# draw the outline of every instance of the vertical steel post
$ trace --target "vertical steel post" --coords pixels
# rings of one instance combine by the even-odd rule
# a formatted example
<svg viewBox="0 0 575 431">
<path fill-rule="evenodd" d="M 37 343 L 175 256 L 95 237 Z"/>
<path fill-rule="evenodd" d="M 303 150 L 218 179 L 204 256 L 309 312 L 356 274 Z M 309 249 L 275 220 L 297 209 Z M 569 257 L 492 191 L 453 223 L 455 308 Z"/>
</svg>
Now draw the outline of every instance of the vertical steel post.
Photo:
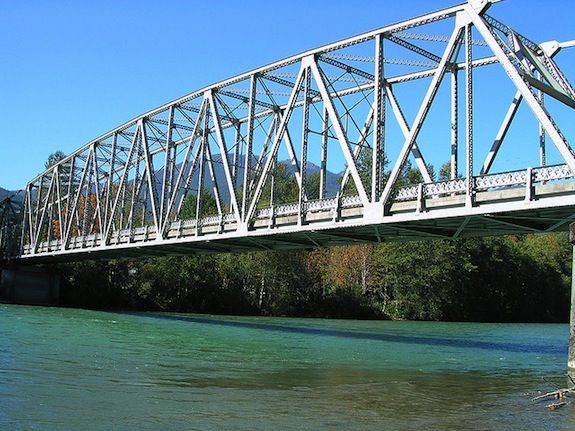
<svg viewBox="0 0 575 431">
<path fill-rule="evenodd" d="M 90 150 L 86 159 L 86 163 L 84 168 L 87 172 L 87 181 L 84 186 L 85 186 L 85 190 L 84 205 L 81 223 L 79 223 L 79 227 L 81 231 L 81 235 L 85 237 L 88 233 L 87 228 L 86 230 L 90 201 L 90 195 L 92 179 L 93 171 L 91 164 L 92 164 L 92 154 L 95 150 L 94 148 L 94 144 L 90 145 Z"/>
<path fill-rule="evenodd" d="M 158 229 L 160 229 L 164 225 L 164 221 L 167 216 L 165 213 L 169 198 L 172 192 L 174 167 L 175 163 L 175 149 L 172 143 L 172 133 L 174 113 L 174 106 L 170 106 L 168 113 L 167 128 L 166 132 L 164 156 L 164 161 L 162 185 L 161 195 L 160 210 Z M 157 232 L 157 237 L 163 237 L 164 232 Z"/>
<path fill-rule="evenodd" d="M 309 69 L 305 69 L 304 101 L 302 125 L 302 130 L 301 153 L 300 157 L 301 175 L 301 181 L 299 197 L 299 210 L 298 224 L 302 224 L 305 217 L 304 205 L 306 200 L 307 165 L 308 142 L 309 120 L 309 90 L 311 83 L 311 78 Z"/>
<path fill-rule="evenodd" d="M 28 219 L 30 213 L 30 209 L 29 198 L 31 189 L 31 185 L 27 183 L 26 189 L 26 193 L 24 197 L 24 203 L 21 234 L 20 245 L 20 254 L 24 254 L 24 249 L 26 234 L 26 230 L 29 224 Z"/>
<path fill-rule="evenodd" d="M 255 111 L 256 97 L 257 77 L 254 73 L 251 78 L 250 85 L 250 94 L 249 105 L 248 120 L 246 142 L 246 147 L 244 165 L 243 192 L 241 212 L 242 217 L 245 223 L 247 220 L 247 216 L 246 212 L 248 208 L 248 201 L 250 200 L 250 196 L 248 188 L 250 175 L 253 140 L 255 120 L 254 115 Z"/>
<path fill-rule="evenodd" d="M 48 218 L 46 226 L 46 237 L 45 241 L 49 243 L 53 238 L 52 221 L 53 223 L 53 212 L 54 206 L 51 202 L 48 206 Z M 53 195 L 54 191 L 51 191 L 50 195 Z M 56 175 L 55 171 L 53 175 Z"/>
<path fill-rule="evenodd" d="M 379 200 L 381 189 L 383 142 L 382 125 L 383 112 L 385 107 L 385 102 L 383 90 L 383 36 L 380 34 L 375 37 L 375 68 L 373 114 L 373 142 L 372 147 L 371 202 L 373 203 Z"/>
<path fill-rule="evenodd" d="M 143 202 L 145 210 L 143 211 L 147 212 L 147 207 L 148 199 L 150 202 L 154 225 L 157 234 L 159 233 L 161 224 L 160 221 L 161 215 L 158 215 L 158 208 L 157 193 L 155 177 L 155 173 L 153 165 L 153 160 L 150 151 L 149 143 L 147 138 L 146 121 L 142 121 L 141 139 L 143 150 L 143 155 L 147 180 L 147 194 Z M 145 224 L 145 220 L 142 220 L 143 225 Z M 143 177 L 141 181 L 145 181 Z"/>
<path fill-rule="evenodd" d="M 452 104 L 451 109 L 451 146 L 450 179 L 454 180 L 457 176 L 458 170 L 457 161 L 458 163 L 458 71 L 456 67 L 452 72 L 451 81 Z"/>
<path fill-rule="evenodd" d="M 126 199 L 127 187 L 124 186 L 122 189 L 121 196 L 121 201 L 122 201 L 121 205 L 119 223 L 119 230 L 122 230 L 124 227 L 124 221 L 126 217 Z M 111 215 L 111 220 L 109 224 L 110 227 L 113 222 L 114 213 L 112 210 Z"/>
<path fill-rule="evenodd" d="M 270 175 L 270 195 L 269 200 L 270 198 L 269 205 L 273 213 L 275 195 L 274 190 L 275 192 L 275 181 L 277 169 L 277 158 L 273 161 L 273 166 Z"/>
<path fill-rule="evenodd" d="M 44 180 L 45 178 L 43 174 L 40 179 L 37 196 L 37 204 L 34 213 L 35 213 L 34 224 L 35 231 L 34 234 L 34 238 L 37 237 L 37 232 L 40 228 L 41 227 L 37 224 L 39 223 L 40 213 L 42 205 L 43 194 L 44 188 Z"/>
<path fill-rule="evenodd" d="M 540 122 L 538 123 L 539 129 L 539 146 L 540 162 L 540 166 L 546 166 L 546 145 L 545 130 L 542 123 Z M 538 90 L 538 99 L 541 106 L 544 106 L 544 93 L 540 90 Z M 540 74 L 538 72 L 538 78 L 540 78 Z"/>
<path fill-rule="evenodd" d="M 127 228 L 129 229 L 133 229 L 133 217 L 136 204 L 137 195 L 140 185 L 140 162 L 142 155 L 141 148 L 142 147 L 138 146 L 138 151 L 136 156 L 135 167 L 135 174 L 132 186 L 130 205 L 130 209 L 128 213 Z"/>
<path fill-rule="evenodd" d="M 148 211 L 147 207 L 147 203 L 149 199 L 149 188 L 145 187 L 147 188 L 144 188 L 144 193 L 142 198 L 141 207 L 141 222 L 140 227 L 144 227 L 146 224 L 146 216 Z"/>
<path fill-rule="evenodd" d="M 473 166 L 473 82 L 472 59 L 472 43 L 471 24 L 466 24 L 465 29 L 466 65 L 466 115 L 467 113 L 466 130 L 467 139 L 466 146 L 466 156 L 467 160 L 466 173 L 467 182 L 466 205 L 469 206 L 473 206 L 474 202 L 474 189 Z"/>
<path fill-rule="evenodd" d="M 320 174 L 319 195 L 319 199 L 325 199 L 326 182 L 327 162 L 328 138 L 328 133 L 329 129 L 328 124 L 329 121 L 328 112 L 324 104 L 323 111 L 323 125 L 322 136 L 321 159 Z"/>
<path fill-rule="evenodd" d="M 238 121 L 235 125 L 235 143 L 233 155 L 233 162 L 231 175 L 232 177 L 233 192 L 236 193 L 238 186 L 237 182 L 238 176 L 238 169 L 240 150 L 239 152 L 242 139 L 241 134 L 241 123 Z M 233 200 L 231 195 L 230 198 L 230 202 L 229 206 L 230 208 L 230 212 L 232 212 L 232 204 Z M 237 199 L 237 193 L 236 196 Z"/>
<path fill-rule="evenodd" d="M 205 158 L 206 150 L 205 152 L 207 137 L 207 114 L 206 117 L 206 124 L 203 131 L 200 152 L 199 163 L 200 161 L 199 169 L 199 173 L 197 189 L 195 218 L 196 220 L 196 236 L 198 236 L 200 232 L 200 221 L 202 214 L 201 196 L 203 191 L 204 175 L 204 170 Z"/>
<path fill-rule="evenodd" d="M 76 158 L 75 156 L 71 158 L 70 165 L 70 170 L 68 180 L 67 190 L 66 197 L 66 202 L 64 219 L 64 223 L 67 228 L 68 223 L 73 214 L 73 210 L 72 206 L 73 202 L 71 198 L 72 194 L 74 180 L 76 176 L 75 169 L 76 171 L 76 166 L 75 162 Z M 62 241 L 62 249 L 65 250 L 65 241 Z M 62 229 L 62 233 L 66 233 L 63 227 Z M 62 235 L 62 239 L 64 239 L 64 235 Z"/>
<path fill-rule="evenodd" d="M 104 226 L 107 226 L 110 215 L 110 208 L 112 189 L 112 183 L 114 180 L 114 170 L 116 167 L 114 164 L 116 157 L 116 145 L 118 138 L 118 132 L 114 132 L 112 139 L 112 145 L 110 149 L 110 171 L 108 175 L 108 182 L 106 185 L 106 197 L 104 201 Z M 68 187 L 68 202 L 70 198 L 70 187 Z M 72 172 L 74 168 L 73 167 L 74 159 L 72 159 Z M 105 228 L 102 227 L 102 234 Z M 71 171 L 70 177 L 73 176 Z"/>
</svg>

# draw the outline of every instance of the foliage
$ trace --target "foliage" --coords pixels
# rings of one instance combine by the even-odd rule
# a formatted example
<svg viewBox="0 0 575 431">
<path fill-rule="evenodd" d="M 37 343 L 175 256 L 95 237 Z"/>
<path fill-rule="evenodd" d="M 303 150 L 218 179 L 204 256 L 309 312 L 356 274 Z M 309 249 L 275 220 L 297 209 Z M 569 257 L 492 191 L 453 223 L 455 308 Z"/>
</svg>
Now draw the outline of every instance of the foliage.
<svg viewBox="0 0 575 431">
<path fill-rule="evenodd" d="M 216 200 L 209 190 L 203 189 L 200 195 L 200 218 L 218 214 L 217 204 Z M 197 198 L 197 194 L 190 193 L 186 197 L 182 205 L 180 216 L 181 219 L 196 219 Z"/>
<path fill-rule="evenodd" d="M 49 155 L 47 160 L 45 163 L 45 169 L 48 169 L 56 164 L 60 161 L 64 159 L 66 156 L 62 151 L 59 150 Z"/>
<path fill-rule="evenodd" d="M 263 208 L 268 207 L 270 204 L 273 190 L 273 204 L 278 205 L 288 203 L 293 203 L 299 201 L 299 187 L 296 180 L 295 174 L 289 171 L 287 165 L 284 163 L 276 163 L 273 169 L 273 175 L 269 175 L 261 193 L 261 197 L 258 203 L 258 207 Z"/>
<path fill-rule="evenodd" d="M 63 305 L 102 308 L 131 308 L 216 313 L 360 318 L 364 317 L 424 320 L 557 322 L 566 321 L 568 315 L 571 255 L 570 247 L 565 234 L 537 236 L 460 239 L 455 241 L 415 242 L 372 245 L 354 245 L 307 251 L 299 250 L 235 254 L 178 256 L 104 262 L 85 262 L 62 265 L 66 278 L 62 291 Z"/>
</svg>

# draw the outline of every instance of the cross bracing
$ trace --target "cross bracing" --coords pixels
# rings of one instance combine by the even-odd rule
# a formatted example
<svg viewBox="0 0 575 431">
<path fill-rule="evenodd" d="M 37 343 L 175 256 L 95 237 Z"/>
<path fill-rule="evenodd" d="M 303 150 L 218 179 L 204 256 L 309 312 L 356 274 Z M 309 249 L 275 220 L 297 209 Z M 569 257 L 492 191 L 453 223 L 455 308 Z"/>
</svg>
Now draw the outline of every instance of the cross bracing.
<svg viewBox="0 0 575 431">
<path fill-rule="evenodd" d="M 555 61 L 557 53 L 572 43 L 549 42 L 538 44 L 488 14 L 491 1 L 471 1 L 317 48 L 206 87 L 140 116 L 95 139 L 30 181 L 26 187 L 19 257 L 35 260 L 86 255 L 108 256 L 149 253 L 210 252 L 318 246 L 359 241 L 379 241 L 562 230 L 575 212 L 575 154 L 561 126 L 573 121 L 575 91 Z M 532 136 L 526 135 L 527 123 L 534 124 Z M 340 178 L 335 186 L 328 181 L 334 174 Z M 440 177 L 435 171 L 446 161 Z"/>
</svg>

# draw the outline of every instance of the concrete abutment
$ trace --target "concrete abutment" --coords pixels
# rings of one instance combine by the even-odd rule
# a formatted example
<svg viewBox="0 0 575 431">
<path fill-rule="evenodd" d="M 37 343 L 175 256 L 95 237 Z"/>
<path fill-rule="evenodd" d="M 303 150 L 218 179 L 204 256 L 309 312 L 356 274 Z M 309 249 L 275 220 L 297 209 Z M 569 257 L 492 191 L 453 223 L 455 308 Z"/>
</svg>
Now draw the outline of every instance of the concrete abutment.
<svg viewBox="0 0 575 431">
<path fill-rule="evenodd" d="M 40 267 L 23 267 L 9 266 L 0 268 L 1 273 L 0 280 L 0 301 L 20 304 L 33 305 L 58 305 L 61 281 L 61 275 L 57 270 Z"/>
<path fill-rule="evenodd" d="M 571 289 L 570 319 L 570 330 L 568 350 L 568 371 L 571 376 L 575 375 L 575 223 L 571 223 L 569 227 L 569 239 L 573 247 L 572 254 L 572 266 Z"/>
</svg>

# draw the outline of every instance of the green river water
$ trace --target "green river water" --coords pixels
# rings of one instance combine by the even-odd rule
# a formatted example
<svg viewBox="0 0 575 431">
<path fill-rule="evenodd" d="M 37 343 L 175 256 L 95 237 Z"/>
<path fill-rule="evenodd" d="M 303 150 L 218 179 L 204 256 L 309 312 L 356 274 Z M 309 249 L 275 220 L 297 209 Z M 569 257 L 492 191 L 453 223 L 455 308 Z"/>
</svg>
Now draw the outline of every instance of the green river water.
<svg viewBox="0 0 575 431">
<path fill-rule="evenodd" d="M 537 391 L 566 387 L 565 367 L 568 325 L 401 322 L 232 317 L 162 313 L 119 313 L 0 304 L 0 430 L 425 430 L 575 430 L 575 403 L 551 413 L 543 403 L 530 401 Z"/>
</svg>

